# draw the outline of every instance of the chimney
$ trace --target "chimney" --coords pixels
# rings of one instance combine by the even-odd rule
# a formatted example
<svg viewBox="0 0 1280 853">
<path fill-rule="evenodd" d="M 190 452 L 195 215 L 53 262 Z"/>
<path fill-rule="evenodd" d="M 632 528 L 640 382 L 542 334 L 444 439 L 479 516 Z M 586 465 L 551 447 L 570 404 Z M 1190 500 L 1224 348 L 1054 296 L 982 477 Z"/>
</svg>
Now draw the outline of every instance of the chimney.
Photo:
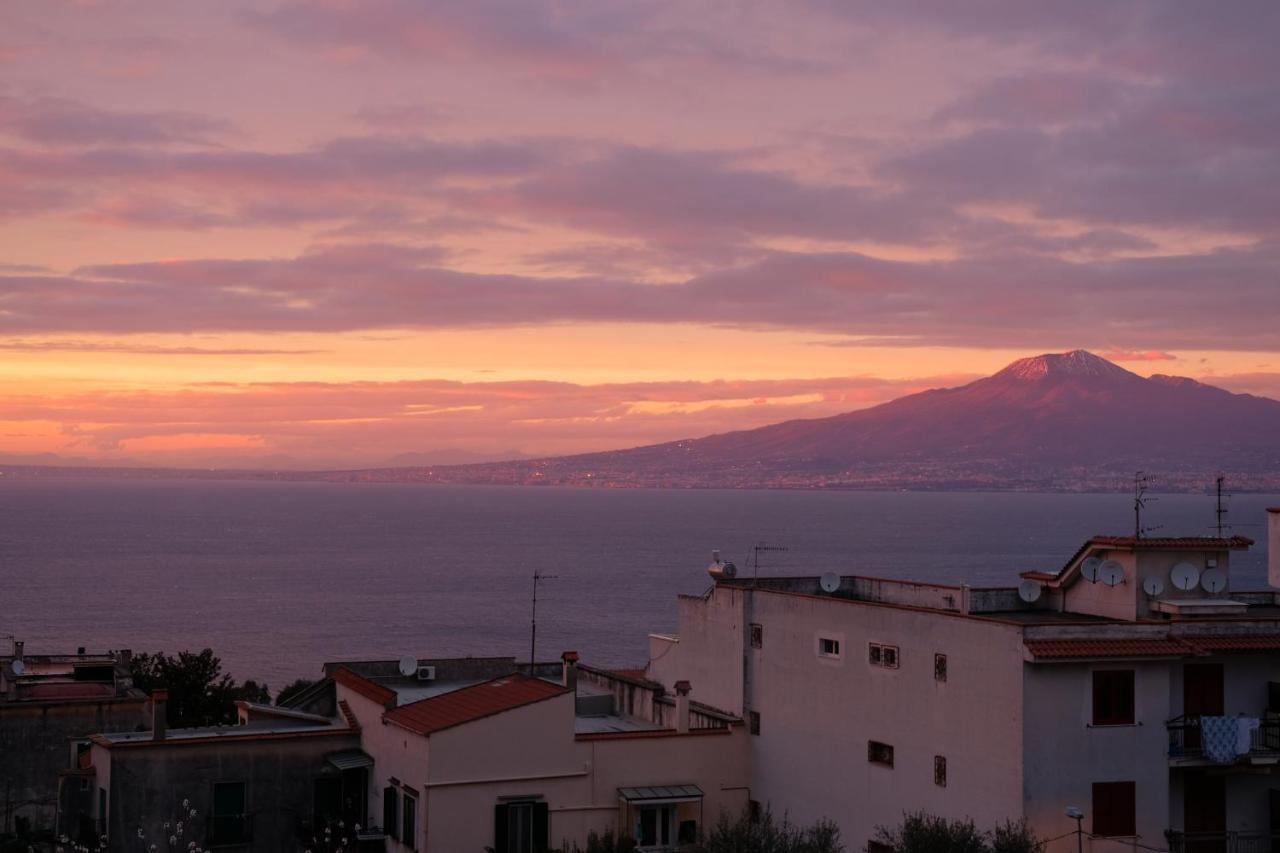
<svg viewBox="0 0 1280 853">
<path fill-rule="evenodd" d="M 117 654 L 117 660 L 119 665 L 127 671 L 131 670 L 132 657 L 132 653 L 130 649 L 121 649 Z"/>
<path fill-rule="evenodd" d="M 674 688 L 676 692 L 675 706 L 676 710 L 676 732 L 681 733 L 688 733 L 690 725 L 689 694 L 691 690 L 691 683 L 686 680 L 680 680 L 675 683 Z"/>
<path fill-rule="evenodd" d="M 167 705 L 168 689 L 157 688 L 152 691 L 151 696 L 153 718 L 152 733 L 152 739 L 156 741 L 165 740 L 167 728 Z"/>
<path fill-rule="evenodd" d="M 1268 581 L 1273 588 L 1280 588 L 1280 507 L 1272 507 L 1267 509 L 1269 530 L 1268 543 L 1269 564 Z"/>
<path fill-rule="evenodd" d="M 86 652 L 86 646 L 79 646 L 77 649 L 77 656 L 84 656 Z"/>
<path fill-rule="evenodd" d="M 578 666 L 579 654 L 575 651 L 565 651 L 562 655 L 562 666 L 563 682 L 564 686 L 576 694 L 578 671 Z"/>
<path fill-rule="evenodd" d="M 15 640 L 13 642 L 13 658 L 18 661 L 22 661 L 24 658 L 24 653 L 25 641 Z"/>
</svg>

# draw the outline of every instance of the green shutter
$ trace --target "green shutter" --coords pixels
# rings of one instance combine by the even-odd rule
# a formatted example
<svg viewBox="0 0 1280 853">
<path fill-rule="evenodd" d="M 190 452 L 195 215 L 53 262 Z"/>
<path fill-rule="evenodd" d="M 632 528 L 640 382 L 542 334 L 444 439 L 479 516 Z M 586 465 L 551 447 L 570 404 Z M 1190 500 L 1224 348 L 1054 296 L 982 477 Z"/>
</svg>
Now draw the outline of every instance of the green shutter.
<svg viewBox="0 0 1280 853">
<path fill-rule="evenodd" d="M 494 839 L 494 850 L 498 853 L 507 853 L 508 849 L 507 824 L 508 816 L 508 807 L 503 804 L 498 804 L 495 808 Z"/>
<path fill-rule="evenodd" d="M 547 853 L 548 847 L 549 823 L 549 812 L 547 802 L 534 802 L 532 810 L 532 843 L 533 853 Z"/>
</svg>

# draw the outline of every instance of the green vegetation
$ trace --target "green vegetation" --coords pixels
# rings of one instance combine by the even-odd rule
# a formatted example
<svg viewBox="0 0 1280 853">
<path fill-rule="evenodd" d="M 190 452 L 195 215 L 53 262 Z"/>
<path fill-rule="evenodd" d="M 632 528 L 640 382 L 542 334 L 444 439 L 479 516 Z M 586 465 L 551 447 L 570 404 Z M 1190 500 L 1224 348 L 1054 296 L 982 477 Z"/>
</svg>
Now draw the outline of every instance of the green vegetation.
<svg viewBox="0 0 1280 853">
<path fill-rule="evenodd" d="M 277 693 L 276 700 L 276 705 L 284 705 L 290 699 L 315 684 L 314 680 L 299 678 L 287 685 Z"/>
<path fill-rule="evenodd" d="M 953 820 L 918 812 L 906 814 L 901 824 L 895 828 L 878 827 L 876 836 L 866 848 L 869 853 L 884 851 L 891 853 L 1042 853 L 1044 845 L 1030 830 L 1024 821 L 1008 821 L 986 832 L 980 831 L 971 819 Z"/>
<path fill-rule="evenodd" d="M 235 701 L 242 700 L 265 704 L 270 703 L 270 693 L 267 685 L 250 680 L 238 685 L 232 677 L 222 672 L 220 659 L 208 648 L 198 653 L 183 651 L 172 657 L 161 652 L 153 654 L 142 653 L 134 656 L 131 667 L 134 685 L 148 692 L 162 687 L 169 691 L 166 719 L 169 726 L 175 728 L 229 724 L 236 723 Z"/>
</svg>

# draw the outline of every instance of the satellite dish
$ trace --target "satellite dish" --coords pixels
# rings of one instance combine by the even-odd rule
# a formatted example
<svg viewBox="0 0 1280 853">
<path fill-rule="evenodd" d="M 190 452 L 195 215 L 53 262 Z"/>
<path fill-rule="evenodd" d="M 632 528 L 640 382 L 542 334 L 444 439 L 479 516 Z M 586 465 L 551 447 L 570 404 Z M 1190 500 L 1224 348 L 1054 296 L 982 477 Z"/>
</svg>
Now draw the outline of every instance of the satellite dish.
<svg viewBox="0 0 1280 853">
<path fill-rule="evenodd" d="M 407 677 L 416 675 L 418 666 L 417 658 L 413 656 L 405 656 L 400 659 L 398 665 L 398 670 L 401 675 Z"/>
<path fill-rule="evenodd" d="M 1097 582 L 1098 578 L 1098 572 L 1102 562 L 1098 557 L 1090 557 L 1081 562 L 1081 572 L 1085 579 L 1091 582 Z"/>
<path fill-rule="evenodd" d="M 25 665 L 22 660 L 16 660 L 16 659 L 11 662 L 11 668 L 14 676 L 21 677 L 25 671 Z"/>
<path fill-rule="evenodd" d="M 1216 593 L 1222 591 L 1226 586 L 1227 578 L 1225 572 L 1218 568 L 1208 568 L 1200 575 L 1200 584 L 1204 590 L 1210 593 Z"/>
<path fill-rule="evenodd" d="M 1030 579 L 1025 579 L 1019 584 L 1018 593 L 1021 600 L 1027 603 L 1034 603 L 1039 599 L 1042 593 L 1042 587 L 1040 583 Z"/>
<path fill-rule="evenodd" d="M 1195 588 L 1199 582 L 1200 572 L 1195 566 L 1187 562 L 1181 562 L 1174 566 L 1170 576 L 1173 584 L 1178 590 L 1189 591 Z"/>
<path fill-rule="evenodd" d="M 834 573 L 826 572 L 820 578 L 820 584 L 821 588 L 824 592 L 831 593 L 835 592 L 840 586 L 840 577 Z"/>
<path fill-rule="evenodd" d="M 1124 568 L 1120 563 L 1114 560 L 1105 560 L 1098 569 L 1098 579 L 1108 586 L 1113 587 L 1123 583 L 1125 578 Z"/>
<path fill-rule="evenodd" d="M 1152 597 L 1159 596 L 1164 590 L 1164 583 L 1159 577 L 1149 576 L 1143 582 L 1143 589 L 1147 595 Z"/>
</svg>

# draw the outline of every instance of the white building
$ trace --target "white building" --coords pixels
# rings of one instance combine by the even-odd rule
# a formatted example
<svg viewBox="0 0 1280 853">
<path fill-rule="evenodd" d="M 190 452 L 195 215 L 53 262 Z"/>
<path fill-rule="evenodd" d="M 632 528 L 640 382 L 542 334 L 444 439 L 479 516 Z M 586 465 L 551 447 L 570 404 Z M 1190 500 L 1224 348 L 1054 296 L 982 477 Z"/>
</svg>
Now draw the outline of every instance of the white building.
<svg viewBox="0 0 1280 853">
<path fill-rule="evenodd" d="M 861 850 L 880 825 L 897 825 L 906 811 L 974 819 L 982 828 L 1024 816 L 1042 839 L 1076 831 L 1066 807 L 1083 810 L 1084 846 L 1101 851 L 1149 848 L 1195 853 L 1280 851 L 1280 608 L 1276 592 L 1233 589 L 1229 569 L 1230 552 L 1252 545 L 1249 539 L 1094 537 L 1056 573 L 1026 573 L 1020 588 L 985 589 L 852 577 L 798 578 L 741 578 L 713 565 L 714 586 L 704 595 L 679 598 L 679 635 L 652 635 L 648 677 L 669 686 L 687 678 L 701 700 L 747 719 L 751 736 L 751 798 L 802 823 L 828 817 L 838 821 L 848 850 Z M 1076 849 L 1074 834 L 1051 845 L 1050 851 Z M 1271 578 L 1276 582 L 1280 550 L 1273 546 Z M 1280 526 L 1280 509 L 1271 512 L 1272 537 Z"/>
<path fill-rule="evenodd" d="M 690 700 L 688 684 L 674 684 L 671 695 L 641 678 L 578 665 L 576 653 L 567 652 L 562 665 L 534 675 L 509 671 L 490 677 L 472 659 L 414 663 L 422 677 L 397 674 L 394 661 L 327 665 L 341 706 L 349 709 L 359 730 L 370 776 L 368 819 L 381 829 L 388 853 L 478 851 L 491 848 L 498 853 L 536 853 L 576 843 L 584 847 L 589 832 L 630 834 L 644 850 L 673 850 L 724 814 L 735 817 L 748 806 L 747 737 L 740 720 Z"/>
</svg>

